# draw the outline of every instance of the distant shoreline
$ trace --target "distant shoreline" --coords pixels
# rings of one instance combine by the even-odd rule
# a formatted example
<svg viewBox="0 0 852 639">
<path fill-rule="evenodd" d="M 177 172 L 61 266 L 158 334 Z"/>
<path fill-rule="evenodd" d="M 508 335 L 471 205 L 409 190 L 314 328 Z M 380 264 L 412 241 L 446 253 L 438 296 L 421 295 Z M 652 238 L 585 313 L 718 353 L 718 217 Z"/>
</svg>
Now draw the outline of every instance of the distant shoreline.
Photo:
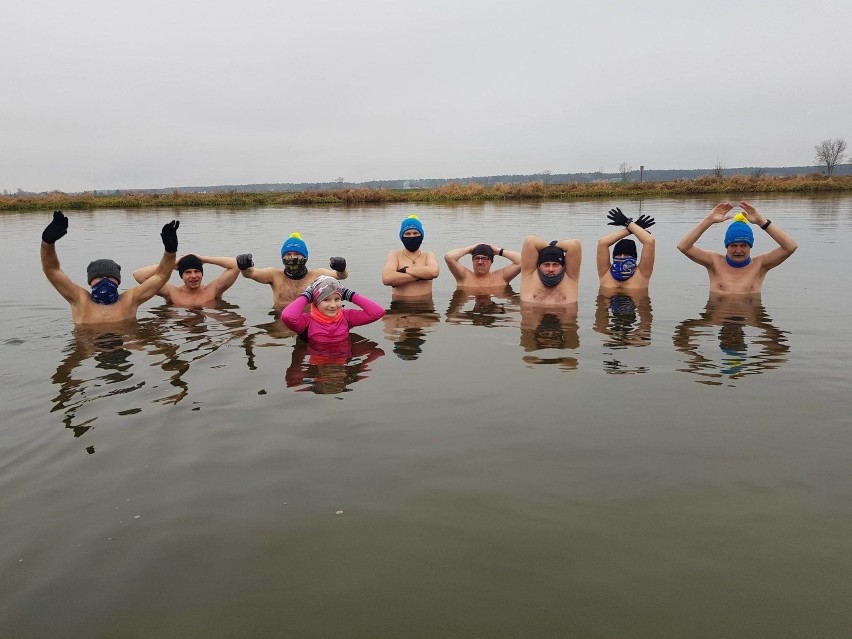
<svg viewBox="0 0 852 639">
<path fill-rule="evenodd" d="M 758 193 L 804 193 L 852 191 L 852 175 L 831 176 L 814 174 L 806 176 L 759 176 L 704 177 L 655 182 L 575 182 L 549 185 L 540 180 L 518 184 L 496 184 L 492 185 L 451 183 L 440 187 L 425 189 L 346 188 L 316 191 L 240 192 L 235 191 L 203 193 L 173 191 L 165 194 L 129 193 L 118 195 L 96 195 L 90 192 L 74 195 L 58 192 L 34 195 L 0 195 L 0 211 L 51 210 L 59 209 L 74 210 L 152 208 L 245 207 L 301 205 L 355 205 L 418 202 L 539 200 L 570 200 L 604 198 L 651 198 L 713 194 L 736 194 L 739 198 Z"/>
</svg>

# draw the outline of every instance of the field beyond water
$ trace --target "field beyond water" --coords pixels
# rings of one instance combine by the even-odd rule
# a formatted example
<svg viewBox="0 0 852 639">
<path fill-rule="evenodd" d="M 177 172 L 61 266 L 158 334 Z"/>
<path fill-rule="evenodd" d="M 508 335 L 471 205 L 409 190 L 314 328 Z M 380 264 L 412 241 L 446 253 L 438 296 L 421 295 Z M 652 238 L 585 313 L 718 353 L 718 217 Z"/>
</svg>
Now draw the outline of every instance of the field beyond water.
<svg viewBox="0 0 852 639">
<path fill-rule="evenodd" d="M 0 195 L 0 211 L 57 209 L 76 210 L 122 208 L 126 209 L 172 207 L 251 207 L 322 204 L 343 205 L 426 202 L 505 200 L 546 200 L 625 197 L 634 198 L 734 193 L 741 197 L 754 193 L 807 193 L 852 191 L 852 176 L 811 175 L 791 177 L 761 176 L 706 177 L 660 182 L 574 182 L 562 184 L 547 184 L 542 181 L 488 186 L 477 184 L 462 185 L 455 183 L 432 189 L 391 189 L 347 188 L 335 190 L 259 192 L 239 192 L 235 191 L 198 193 L 175 190 L 170 194 L 128 193 L 117 195 L 96 195 L 92 192 L 69 194 L 58 192 L 24 196 Z"/>
</svg>

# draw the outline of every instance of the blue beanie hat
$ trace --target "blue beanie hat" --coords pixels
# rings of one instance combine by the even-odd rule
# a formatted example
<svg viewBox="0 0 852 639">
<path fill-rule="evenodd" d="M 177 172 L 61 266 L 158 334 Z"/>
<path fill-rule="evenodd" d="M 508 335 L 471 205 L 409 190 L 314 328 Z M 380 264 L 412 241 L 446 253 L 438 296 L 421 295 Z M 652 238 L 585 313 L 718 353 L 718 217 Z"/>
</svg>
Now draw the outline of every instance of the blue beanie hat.
<svg viewBox="0 0 852 639">
<path fill-rule="evenodd" d="M 753 247 L 754 241 L 754 234 L 749 224 L 739 221 L 735 221 L 729 225 L 726 231 L 724 242 L 726 248 L 733 243 L 746 243 L 751 247 Z"/>
<path fill-rule="evenodd" d="M 425 235 L 422 224 L 419 219 L 415 215 L 411 215 L 402 221 L 400 229 L 399 236 L 400 240 L 401 240 L 405 231 L 412 229 L 419 231 L 420 235 L 425 238 Z"/>
<path fill-rule="evenodd" d="M 307 260 L 308 256 L 308 249 L 300 234 L 297 232 L 290 235 L 281 247 L 281 256 L 283 257 L 286 252 L 296 252 L 302 254 Z"/>
</svg>

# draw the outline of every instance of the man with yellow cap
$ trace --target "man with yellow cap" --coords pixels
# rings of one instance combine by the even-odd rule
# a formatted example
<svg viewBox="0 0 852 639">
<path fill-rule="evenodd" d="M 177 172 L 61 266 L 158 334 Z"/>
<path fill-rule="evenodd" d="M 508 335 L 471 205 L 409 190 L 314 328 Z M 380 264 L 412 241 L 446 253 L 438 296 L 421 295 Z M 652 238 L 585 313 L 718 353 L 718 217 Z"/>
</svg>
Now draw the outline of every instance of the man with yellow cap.
<svg viewBox="0 0 852 639">
<path fill-rule="evenodd" d="M 742 201 L 738 204 L 745 213 L 735 215 L 735 221 L 728 226 L 725 237 L 726 254 L 699 248 L 694 245 L 705 231 L 715 224 L 731 219 L 730 211 L 735 207 L 729 202 L 720 203 L 694 228 L 681 239 L 677 246 L 688 258 L 706 268 L 709 276 L 711 293 L 732 294 L 760 293 L 766 273 L 789 258 L 797 248 L 797 243 L 785 232 L 770 220 L 764 217 L 748 202 Z M 751 250 L 754 244 L 754 234 L 749 224 L 761 227 L 779 246 L 761 255 L 751 256 Z"/>
<path fill-rule="evenodd" d="M 341 257 L 330 257 L 329 268 L 308 269 L 306 265 L 308 257 L 308 250 L 306 244 L 299 233 L 292 233 L 285 241 L 281 248 L 282 270 L 274 267 L 260 268 L 254 267 L 252 254 L 241 254 L 236 257 L 236 263 L 244 277 L 271 286 L 273 294 L 273 305 L 276 311 L 281 310 L 305 291 L 308 285 L 321 275 L 326 275 L 340 280 L 347 279 L 346 260 Z"/>
</svg>

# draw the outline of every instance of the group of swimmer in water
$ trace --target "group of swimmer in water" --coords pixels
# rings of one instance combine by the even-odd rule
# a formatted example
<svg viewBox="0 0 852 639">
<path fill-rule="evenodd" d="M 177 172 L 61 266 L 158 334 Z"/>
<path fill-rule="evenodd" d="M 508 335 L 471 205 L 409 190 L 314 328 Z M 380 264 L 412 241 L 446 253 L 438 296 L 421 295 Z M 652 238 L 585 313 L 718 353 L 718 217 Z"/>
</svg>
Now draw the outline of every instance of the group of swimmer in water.
<svg viewBox="0 0 852 639">
<path fill-rule="evenodd" d="M 62 271 L 54 244 L 68 232 L 68 217 L 58 210 L 42 234 L 41 255 L 42 268 L 51 285 L 69 302 L 75 325 L 107 324 L 135 319 L 139 306 L 157 294 L 174 306 L 196 307 L 214 303 L 241 276 L 272 287 L 274 306 L 284 324 L 310 344 L 321 346 L 348 339 L 349 328 L 374 322 L 386 313 L 378 303 L 343 286 L 340 281 L 348 278 L 344 257 L 330 257 L 329 268 L 307 269 L 308 247 L 298 233 L 291 234 L 281 248 L 282 267 L 255 268 L 251 253 L 231 257 L 211 257 L 189 254 L 177 259 L 179 221 L 172 221 L 162 227 L 163 255 L 159 263 L 141 268 L 132 273 L 138 285 L 120 293 L 121 267 L 110 259 L 97 259 L 87 267 L 87 289 L 76 284 Z M 678 250 L 707 269 L 711 294 L 759 294 L 767 271 L 781 264 L 798 248 L 795 240 L 744 200 L 739 213 L 732 217 L 733 203 L 721 202 L 677 243 Z M 453 249 L 443 257 L 459 288 L 502 291 L 520 273 L 520 302 L 544 306 L 576 305 L 582 253 L 580 242 L 575 239 L 547 241 L 531 234 L 525 238 L 520 252 L 484 243 Z M 649 229 L 656 221 L 645 214 L 634 220 L 615 207 L 607 213 L 608 224 L 618 228 L 598 239 L 596 259 L 601 291 L 609 294 L 646 292 L 654 269 L 655 240 Z M 403 220 L 398 234 L 404 248 L 389 251 L 382 273 L 382 283 L 393 288 L 393 299 L 416 299 L 432 296 L 432 282 L 441 271 L 434 253 L 420 249 L 426 232 L 416 215 Z M 725 231 L 725 254 L 694 246 L 711 226 L 733 219 Z M 772 250 L 752 257 L 755 225 L 778 244 Z M 208 284 L 202 284 L 204 264 L 220 266 L 224 272 Z M 180 287 L 168 283 L 172 270 L 177 270 L 183 282 Z M 495 257 L 507 258 L 511 264 L 492 270 Z M 472 268 L 465 267 L 460 260 L 471 254 Z M 344 309 L 343 301 L 357 305 L 360 309 Z M 641 258 L 631 234 L 642 245 Z"/>
</svg>

